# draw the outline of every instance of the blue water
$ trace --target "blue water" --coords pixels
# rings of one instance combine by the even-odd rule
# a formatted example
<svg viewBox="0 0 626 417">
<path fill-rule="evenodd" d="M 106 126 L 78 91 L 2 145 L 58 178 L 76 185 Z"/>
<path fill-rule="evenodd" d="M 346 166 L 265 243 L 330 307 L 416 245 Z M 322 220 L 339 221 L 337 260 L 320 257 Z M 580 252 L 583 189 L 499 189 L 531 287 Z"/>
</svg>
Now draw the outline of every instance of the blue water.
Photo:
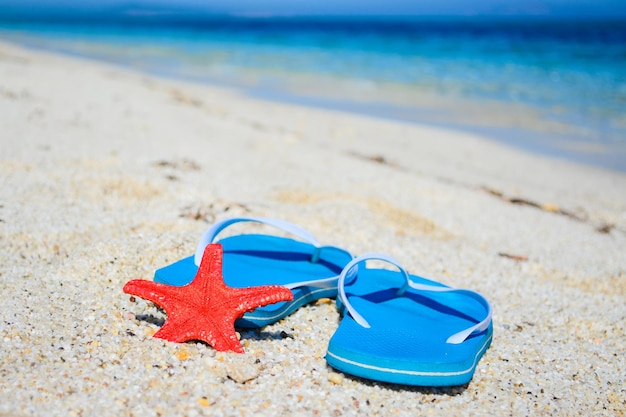
<svg viewBox="0 0 626 417">
<path fill-rule="evenodd" d="M 455 21 L 437 20 L 365 21 L 333 19 L 319 20 L 286 19 L 276 20 L 198 19 L 182 21 L 129 22 L 112 20 L 83 22 L 79 21 L 0 21 L 0 38 L 27 46 L 104 60 L 155 74 L 234 86 L 256 96 L 358 112 L 401 120 L 439 125 L 482 133 L 495 139 L 528 150 L 614 169 L 626 171 L 626 21 Z"/>
</svg>

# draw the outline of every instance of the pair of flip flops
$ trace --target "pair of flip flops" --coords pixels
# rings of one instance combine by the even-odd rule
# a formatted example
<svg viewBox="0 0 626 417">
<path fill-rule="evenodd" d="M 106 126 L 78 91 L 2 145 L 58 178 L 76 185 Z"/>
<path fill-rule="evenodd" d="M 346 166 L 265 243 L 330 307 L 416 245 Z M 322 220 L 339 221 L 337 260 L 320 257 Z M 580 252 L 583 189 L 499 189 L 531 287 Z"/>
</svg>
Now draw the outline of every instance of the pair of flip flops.
<svg viewBox="0 0 626 417">
<path fill-rule="evenodd" d="M 284 221 L 265 218 L 241 217 L 224 220 L 211 226 L 201 238 L 195 254 L 156 271 L 153 281 L 174 286 L 188 285 L 195 277 L 206 246 L 217 241 L 223 248 L 223 280 L 229 287 L 246 287 L 266 285 L 281 285 L 293 290 L 293 300 L 264 306 L 244 314 L 235 324 L 240 327 L 257 328 L 279 321 L 301 306 L 322 298 L 336 298 L 342 318 L 338 328 L 330 340 L 326 357 L 328 363 L 337 370 L 360 377 L 384 382 L 422 386 L 450 386 L 466 384 L 471 380 L 478 362 L 492 341 L 491 307 L 484 297 L 473 291 L 453 288 L 407 273 L 394 258 L 380 254 L 367 254 L 355 258 L 348 252 L 338 247 L 321 245 L 310 233 L 300 227 Z M 217 240 L 218 235 L 229 226 L 242 222 L 256 222 L 276 227 L 300 239 L 260 234 L 240 234 Z M 366 262 L 373 259 L 386 262 L 396 267 L 398 271 L 366 267 Z"/>
</svg>

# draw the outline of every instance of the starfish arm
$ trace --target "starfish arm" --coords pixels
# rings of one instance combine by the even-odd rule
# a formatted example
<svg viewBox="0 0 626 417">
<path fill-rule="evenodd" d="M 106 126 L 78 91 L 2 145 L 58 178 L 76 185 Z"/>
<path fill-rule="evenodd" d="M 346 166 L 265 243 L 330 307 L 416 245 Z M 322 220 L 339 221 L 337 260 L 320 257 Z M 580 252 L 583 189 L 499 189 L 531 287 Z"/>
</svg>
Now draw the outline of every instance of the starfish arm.
<svg viewBox="0 0 626 417">
<path fill-rule="evenodd" d="M 235 329 L 233 323 L 229 326 L 221 326 L 215 330 L 217 331 L 211 333 L 211 340 L 210 344 L 218 351 L 232 351 L 238 353 L 245 353 L 244 349 L 236 335 Z"/>
<path fill-rule="evenodd" d="M 203 340 L 197 338 L 195 334 L 196 332 L 192 322 L 190 324 L 191 319 L 183 320 L 176 320 L 169 315 L 168 318 L 161 328 L 153 335 L 155 337 L 178 343 L 180 343 L 192 340 Z"/>
<path fill-rule="evenodd" d="M 124 285 L 123 290 L 126 293 L 140 297 L 150 301 L 154 303 L 166 311 L 169 315 L 171 311 L 175 309 L 180 299 L 180 292 L 172 291 L 172 287 L 164 284 L 156 283 L 152 281 L 136 279 L 138 280 L 131 280 Z"/>
<path fill-rule="evenodd" d="M 214 292 L 214 288 L 221 285 L 224 286 L 222 274 L 222 262 L 223 250 L 221 245 L 217 244 L 211 244 L 206 247 L 203 257 L 196 276 L 189 286 L 199 293 L 206 297 L 210 296 Z"/>
<path fill-rule="evenodd" d="M 174 342 L 179 343 L 195 340 L 200 340 L 212 346 L 219 351 L 233 351 L 237 353 L 245 353 L 237 337 L 233 324 L 234 320 L 221 325 L 216 323 L 206 316 L 200 316 L 193 318 L 180 318 L 175 316 L 168 318 L 164 325 L 154 335 L 154 337 Z"/>
<path fill-rule="evenodd" d="M 285 287 L 276 285 L 272 285 L 270 286 L 261 286 L 237 289 L 236 296 L 232 300 L 235 317 L 237 318 L 241 317 L 244 313 L 266 305 L 284 301 L 289 301 L 293 300 L 293 294 L 291 290 Z"/>
</svg>

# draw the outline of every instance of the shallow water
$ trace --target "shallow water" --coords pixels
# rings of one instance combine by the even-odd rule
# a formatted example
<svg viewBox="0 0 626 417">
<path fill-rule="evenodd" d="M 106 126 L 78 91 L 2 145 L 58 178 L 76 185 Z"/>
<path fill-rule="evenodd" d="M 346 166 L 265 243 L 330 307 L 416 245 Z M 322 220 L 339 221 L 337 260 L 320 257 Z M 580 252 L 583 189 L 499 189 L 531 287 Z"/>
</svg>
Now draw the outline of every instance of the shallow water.
<svg viewBox="0 0 626 417">
<path fill-rule="evenodd" d="M 626 22 L 549 22 L 427 21 L 265 20 L 199 20 L 130 25 L 119 22 L 0 22 L 0 38 L 27 46 L 104 60 L 155 74 L 233 86 L 260 97 L 364 113 L 376 116 L 470 130 L 527 150 L 626 171 Z"/>
</svg>

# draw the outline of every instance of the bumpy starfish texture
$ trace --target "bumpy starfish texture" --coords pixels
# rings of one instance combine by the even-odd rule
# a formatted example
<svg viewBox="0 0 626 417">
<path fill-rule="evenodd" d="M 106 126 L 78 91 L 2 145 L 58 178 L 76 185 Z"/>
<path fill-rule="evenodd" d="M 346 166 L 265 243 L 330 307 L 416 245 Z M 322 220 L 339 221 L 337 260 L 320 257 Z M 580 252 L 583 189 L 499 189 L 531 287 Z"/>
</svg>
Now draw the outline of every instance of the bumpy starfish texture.
<svg viewBox="0 0 626 417">
<path fill-rule="evenodd" d="M 222 264 L 223 250 L 221 244 L 211 244 L 206 247 L 196 276 L 192 282 L 181 287 L 162 284 L 146 280 L 131 280 L 124 286 L 123 291 L 129 294 L 135 295 L 153 302 L 166 311 L 167 318 L 160 330 L 153 336 L 177 343 L 193 340 L 200 340 L 209 344 L 219 351 L 232 351 L 244 354 L 244 350 L 236 335 L 234 324 L 235 320 L 258 307 L 282 301 L 291 301 L 294 295 L 288 288 L 276 285 L 244 288 L 233 288 L 225 285 L 222 274 Z"/>
</svg>

